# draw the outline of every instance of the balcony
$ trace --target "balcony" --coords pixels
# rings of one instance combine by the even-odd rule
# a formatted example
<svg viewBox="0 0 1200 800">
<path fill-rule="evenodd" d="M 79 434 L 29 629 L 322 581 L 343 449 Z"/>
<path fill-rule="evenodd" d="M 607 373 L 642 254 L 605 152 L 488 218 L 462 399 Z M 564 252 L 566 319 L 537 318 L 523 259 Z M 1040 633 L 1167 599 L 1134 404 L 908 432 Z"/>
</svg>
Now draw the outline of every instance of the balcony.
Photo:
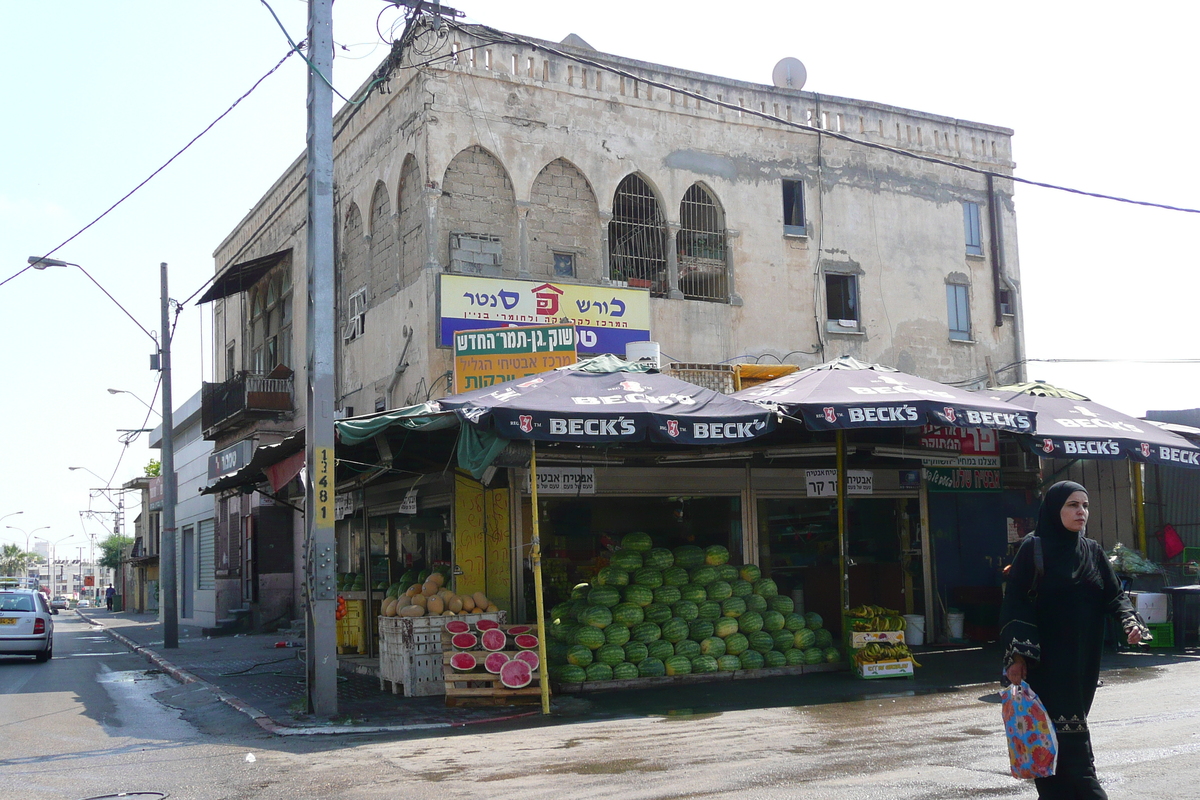
<svg viewBox="0 0 1200 800">
<path fill-rule="evenodd" d="M 202 423 L 205 439 L 213 440 L 228 429 L 252 420 L 280 418 L 294 410 L 293 389 L 293 376 L 273 377 L 240 372 L 231 379 L 222 383 L 204 383 L 202 391 Z"/>
</svg>

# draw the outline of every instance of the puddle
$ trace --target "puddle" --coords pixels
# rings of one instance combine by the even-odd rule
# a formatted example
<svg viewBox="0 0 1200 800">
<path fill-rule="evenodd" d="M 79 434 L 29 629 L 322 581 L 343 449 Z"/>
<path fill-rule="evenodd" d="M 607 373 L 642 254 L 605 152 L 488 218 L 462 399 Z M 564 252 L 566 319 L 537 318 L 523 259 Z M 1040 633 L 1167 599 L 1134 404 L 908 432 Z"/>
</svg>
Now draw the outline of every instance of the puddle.
<svg viewBox="0 0 1200 800">
<path fill-rule="evenodd" d="M 671 709 L 654 716 L 661 716 L 664 721 L 693 721 L 711 719 L 722 716 L 723 712 L 715 711 L 707 711 L 690 708 L 684 708 L 680 709 Z"/>
</svg>

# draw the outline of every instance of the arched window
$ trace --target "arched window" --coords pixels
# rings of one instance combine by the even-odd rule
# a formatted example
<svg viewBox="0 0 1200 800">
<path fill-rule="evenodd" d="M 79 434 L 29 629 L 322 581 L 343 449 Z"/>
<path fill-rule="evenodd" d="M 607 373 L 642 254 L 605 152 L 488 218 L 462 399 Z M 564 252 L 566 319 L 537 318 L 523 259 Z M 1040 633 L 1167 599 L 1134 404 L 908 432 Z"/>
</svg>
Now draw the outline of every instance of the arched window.
<svg viewBox="0 0 1200 800">
<path fill-rule="evenodd" d="M 688 187 L 680 206 L 680 229 L 676 238 L 679 270 L 679 286 L 686 299 L 728 302 L 725 221 L 723 210 L 712 193 L 699 182 Z"/>
<path fill-rule="evenodd" d="M 612 280 L 628 282 L 630 286 L 649 287 L 654 295 L 665 295 L 668 288 L 667 268 L 666 223 L 655 194 L 639 175 L 629 175 L 621 181 L 614 196 L 612 219 L 609 226 L 609 242 L 610 276 Z"/>
<path fill-rule="evenodd" d="M 277 366 L 291 364 L 292 298 L 291 264 L 289 260 L 282 268 L 269 274 L 252 293 L 251 308 L 251 371 L 256 374 L 268 374 Z"/>
</svg>

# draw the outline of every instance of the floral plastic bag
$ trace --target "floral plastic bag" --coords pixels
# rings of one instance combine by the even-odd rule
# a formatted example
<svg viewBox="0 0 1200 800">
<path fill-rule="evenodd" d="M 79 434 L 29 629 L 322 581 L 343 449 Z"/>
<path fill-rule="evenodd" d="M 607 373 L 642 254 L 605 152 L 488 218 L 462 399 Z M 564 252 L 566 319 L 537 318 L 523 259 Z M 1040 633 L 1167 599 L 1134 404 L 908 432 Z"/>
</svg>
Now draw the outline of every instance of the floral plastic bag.
<svg viewBox="0 0 1200 800">
<path fill-rule="evenodd" d="M 1010 770 L 1013 777 L 1019 779 L 1028 779 L 1048 777 L 1055 774 L 1058 755 L 1058 744 L 1055 730 L 1041 701 L 1025 682 L 1010 686 L 1002 691 L 1002 713 L 1010 758 Z"/>
</svg>

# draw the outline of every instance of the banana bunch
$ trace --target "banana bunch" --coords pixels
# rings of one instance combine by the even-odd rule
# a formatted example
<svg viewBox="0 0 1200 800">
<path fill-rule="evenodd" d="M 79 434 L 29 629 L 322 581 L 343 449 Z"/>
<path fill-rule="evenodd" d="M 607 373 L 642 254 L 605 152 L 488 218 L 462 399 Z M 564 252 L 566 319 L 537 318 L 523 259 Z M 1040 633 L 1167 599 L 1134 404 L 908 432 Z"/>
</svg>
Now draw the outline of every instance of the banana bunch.
<svg viewBox="0 0 1200 800">
<path fill-rule="evenodd" d="M 884 661 L 907 659 L 912 660 L 914 666 L 921 666 L 915 659 L 907 646 L 903 644 L 872 643 L 866 647 L 855 651 L 854 660 L 859 665 Z"/>
<path fill-rule="evenodd" d="M 876 605 L 861 605 L 847 610 L 847 616 L 855 618 L 869 619 L 880 616 L 900 616 L 900 611 L 886 608 Z"/>
<path fill-rule="evenodd" d="M 867 619 L 861 619 L 853 623 L 852 629 L 859 632 L 880 631 L 902 631 L 906 629 L 907 623 L 903 616 L 890 615 L 886 616 L 873 616 Z"/>
</svg>

